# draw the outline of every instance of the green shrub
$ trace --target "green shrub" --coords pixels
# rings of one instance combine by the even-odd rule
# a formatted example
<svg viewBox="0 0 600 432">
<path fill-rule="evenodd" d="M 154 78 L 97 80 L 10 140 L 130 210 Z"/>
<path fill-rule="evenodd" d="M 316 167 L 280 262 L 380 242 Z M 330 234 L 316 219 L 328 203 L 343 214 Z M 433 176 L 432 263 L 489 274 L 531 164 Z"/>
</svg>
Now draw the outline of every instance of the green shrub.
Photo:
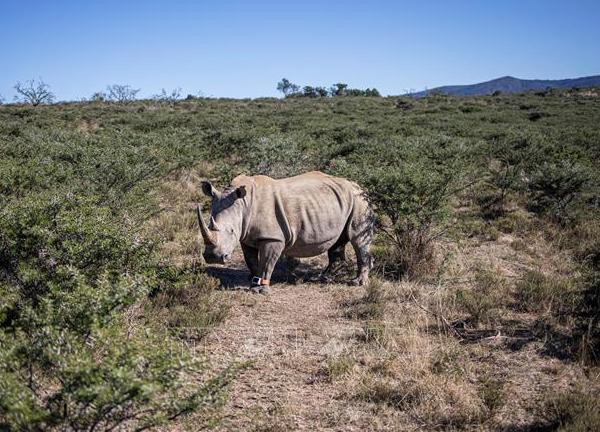
<svg viewBox="0 0 600 432">
<path fill-rule="evenodd" d="M 242 163 L 253 174 L 258 174 L 267 175 L 276 178 L 282 178 L 300 174 L 307 171 L 315 169 L 315 158 L 311 155 L 311 151 L 307 149 L 306 136 L 293 136 L 271 135 L 258 138 L 247 144 L 245 149 L 245 156 Z"/>
<path fill-rule="evenodd" d="M 376 265 L 386 265 L 386 276 L 398 278 L 404 275 L 415 278 L 426 277 L 431 271 L 432 259 L 434 255 L 433 243 L 445 233 L 447 226 L 450 199 L 462 188 L 461 183 L 466 176 L 465 159 L 465 150 L 461 142 L 419 139 L 407 142 L 402 151 L 389 145 L 367 149 L 359 149 L 347 158 L 336 162 L 336 172 L 353 178 L 366 189 L 367 196 L 378 215 L 378 227 L 384 235 L 383 240 L 388 242 L 390 248 L 387 260 Z"/>
<path fill-rule="evenodd" d="M 202 407 L 214 406 L 222 400 L 223 392 L 233 375 L 232 369 L 210 378 L 205 377 L 203 364 L 182 350 L 173 350 L 169 339 L 148 332 L 135 332 L 123 318 L 123 312 L 147 294 L 161 276 L 155 270 L 151 244 L 120 217 L 91 197 L 42 193 L 11 202 L 0 209 L 0 379 L 0 428 L 24 430 L 69 429 L 73 430 L 108 429 L 116 427 L 141 428 L 163 423 L 170 419 Z"/>
<path fill-rule="evenodd" d="M 530 197 L 529 205 L 530 209 L 538 213 L 547 214 L 559 221 L 564 222 L 569 215 L 568 210 L 573 201 L 582 190 L 586 184 L 589 178 L 588 172 L 581 165 L 568 161 L 560 161 L 556 162 L 547 162 L 539 165 L 531 171 L 531 175 L 527 185 Z"/>
<path fill-rule="evenodd" d="M 480 207 L 482 216 L 487 219 L 493 219 L 506 215 L 507 199 L 511 194 L 523 190 L 523 173 L 526 166 L 536 160 L 541 150 L 539 143 L 542 139 L 535 134 L 528 134 L 521 132 L 510 131 L 505 135 L 493 136 L 488 139 L 484 148 L 486 155 L 486 166 L 484 170 L 484 182 L 478 190 L 476 197 L 476 202 Z"/>
</svg>

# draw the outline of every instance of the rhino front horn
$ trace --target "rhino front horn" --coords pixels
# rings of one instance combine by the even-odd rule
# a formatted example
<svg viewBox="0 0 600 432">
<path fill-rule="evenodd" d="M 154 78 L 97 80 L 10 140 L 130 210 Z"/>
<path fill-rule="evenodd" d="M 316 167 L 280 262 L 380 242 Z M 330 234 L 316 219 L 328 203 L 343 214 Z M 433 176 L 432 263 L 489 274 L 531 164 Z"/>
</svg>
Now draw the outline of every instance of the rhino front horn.
<svg viewBox="0 0 600 432">
<path fill-rule="evenodd" d="M 205 243 L 208 244 L 212 245 L 216 245 L 216 242 L 213 234 L 208 228 L 202 216 L 200 208 L 200 205 L 197 205 L 197 214 L 200 230 Z"/>
</svg>

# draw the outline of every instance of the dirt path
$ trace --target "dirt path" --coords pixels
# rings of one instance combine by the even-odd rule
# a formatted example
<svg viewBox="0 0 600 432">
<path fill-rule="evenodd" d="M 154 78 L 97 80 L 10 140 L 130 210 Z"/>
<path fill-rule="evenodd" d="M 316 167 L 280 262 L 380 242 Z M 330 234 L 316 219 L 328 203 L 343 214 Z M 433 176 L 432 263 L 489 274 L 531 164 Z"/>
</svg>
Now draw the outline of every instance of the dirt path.
<svg viewBox="0 0 600 432">
<path fill-rule="evenodd" d="M 229 317 L 206 337 L 203 348 L 210 364 L 218 368 L 237 362 L 250 362 L 233 384 L 216 431 L 361 431 L 382 430 L 407 431 L 439 429 L 470 430 L 527 430 L 545 427 L 547 421 L 539 417 L 548 396 L 588 380 L 576 365 L 548 352 L 548 342 L 536 331 L 536 317 L 505 307 L 503 320 L 494 327 L 464 329 L 459 339 L 432 325 L 432 309 L 461 316 L 451 305 L 445 287 L 406 282 L 393 283 L 379 281 L 381 298 L 372 311 L 371 318 L 356 313 L 368 306 L 365 288 L 336 284 L 306 283 L 325 265 L 323 256 L 297 264 L 283 263 L 279 266 L 269 295 L 259 295 L 240 289 L 247 286 L 248 273 L 238 255 L 231 265 L 209 268 L 208 272 L 222 281 L 226 289 L 220 293 L 231 306 Z M 489 248 L 487 244 L 466 247 L 449 273 L 459 281 L 472 279 L 477 265 L 493 269 L 505 280 L 516 276 L 527 259 L 506 245 L 506 239 Z M 380 338 L 365 339 L 365 328 L 373 318 L 371 328 Z M 511 284 L 500 281 L 496 289 L 503 289 L 506 296 L 511 296 Z"/>
<path fill-rule="evenodd" d="M 353 415 L 347 411 L 347 402 L 339 397 L 339 389 L 328 380 L 325 372 L 328 359 L 352 349 L 361 330 L 360 322 L 344 318 L 339 306 L 342 299 L 361 295 L 364 289 L 335 284 L 327 285 L 312 283 L 293 284 L 279 283 L 273 286 L 269 295 L 259 295 L 240 290 L 223 292 L 231 297 L 232 307 L 229 319 L 212 333 L 207 341 L 208 358 L 216 364 L 225 364 L 235 361 L 251 361 L 251 365 L 236 381 L 225 409 L 220 430 L 348 430 L 347 425 L 338 424 L 339 417 Z M 240 285 L 247 276 L 238 262 L 229 272 L 234 280 L 224 281 Z M 306 264 L 314 269 L 321 268 L 319 260 Z"/>
</svg>

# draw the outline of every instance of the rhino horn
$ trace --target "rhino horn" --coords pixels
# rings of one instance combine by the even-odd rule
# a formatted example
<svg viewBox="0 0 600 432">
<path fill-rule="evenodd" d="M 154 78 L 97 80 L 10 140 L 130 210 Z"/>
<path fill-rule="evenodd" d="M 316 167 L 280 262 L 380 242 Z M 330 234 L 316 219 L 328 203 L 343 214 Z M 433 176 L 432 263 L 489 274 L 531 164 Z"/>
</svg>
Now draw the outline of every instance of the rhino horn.
<svg viewBox="0 0 600 432">
<path fill-rule="evenodd" d="M 210 221 L 210 225 L 209 225 L 212 229 L 212 231 L 219 231 L 219 228 L 213 216 L 211 216 Z"/>
<path fill-rule="evenodd" d="M 205 243 L 208 244 L 212 245 L 216 245 L 216 241 L 213 234 L 208 228 L 203 218 L 201 212 L 200 207 L 201 206 L 197 205 L 197 214 L 200 230 L 201 233 Z"/>
</svg>

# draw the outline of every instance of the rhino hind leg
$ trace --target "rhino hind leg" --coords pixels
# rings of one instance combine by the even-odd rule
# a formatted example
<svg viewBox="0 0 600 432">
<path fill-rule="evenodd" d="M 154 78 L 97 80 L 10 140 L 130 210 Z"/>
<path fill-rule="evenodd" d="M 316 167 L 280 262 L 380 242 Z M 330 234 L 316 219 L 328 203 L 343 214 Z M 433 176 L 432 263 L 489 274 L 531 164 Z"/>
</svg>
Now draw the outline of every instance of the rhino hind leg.
<svg viewBox="0 0 600 432">
<path fill-rule="evenodd" d="M 357 276 L 349 282 L 352 285 L 364 285 L 368 283 L 370 270 L 372 267 L 372 258 L 370 253 L 368 245 L 366 246 L 354 243 L 352 243 L 354 249 L 356 254 L 357 260 Z"/>
<path fill-rule="evenodd" d="M 320 280 L 323 282 L 331 282 L 335 274 L 339 269 L 346 259 L 345 252 L 345 248 L 349 240 L 347 234 L 346 229 L 344 232 L 332 247 L 328 251 L 328 264 L 324 271 L 320 274 Z"/>
<path fill-rule="evenodd" d="M 353 285 L 364 285 L 368 283 L 370 269 L 373 267 L 373 261 L 370 252 L 370 247 L 372 240 L 373 234 L 374 218 L 372 212 L 364 201 L 364 207 L 353 219 L 350 226 L 351 228 L 349 237 L 356 255 L 357 263 L 357 276 L 349 283 Z"/>
</svg>

